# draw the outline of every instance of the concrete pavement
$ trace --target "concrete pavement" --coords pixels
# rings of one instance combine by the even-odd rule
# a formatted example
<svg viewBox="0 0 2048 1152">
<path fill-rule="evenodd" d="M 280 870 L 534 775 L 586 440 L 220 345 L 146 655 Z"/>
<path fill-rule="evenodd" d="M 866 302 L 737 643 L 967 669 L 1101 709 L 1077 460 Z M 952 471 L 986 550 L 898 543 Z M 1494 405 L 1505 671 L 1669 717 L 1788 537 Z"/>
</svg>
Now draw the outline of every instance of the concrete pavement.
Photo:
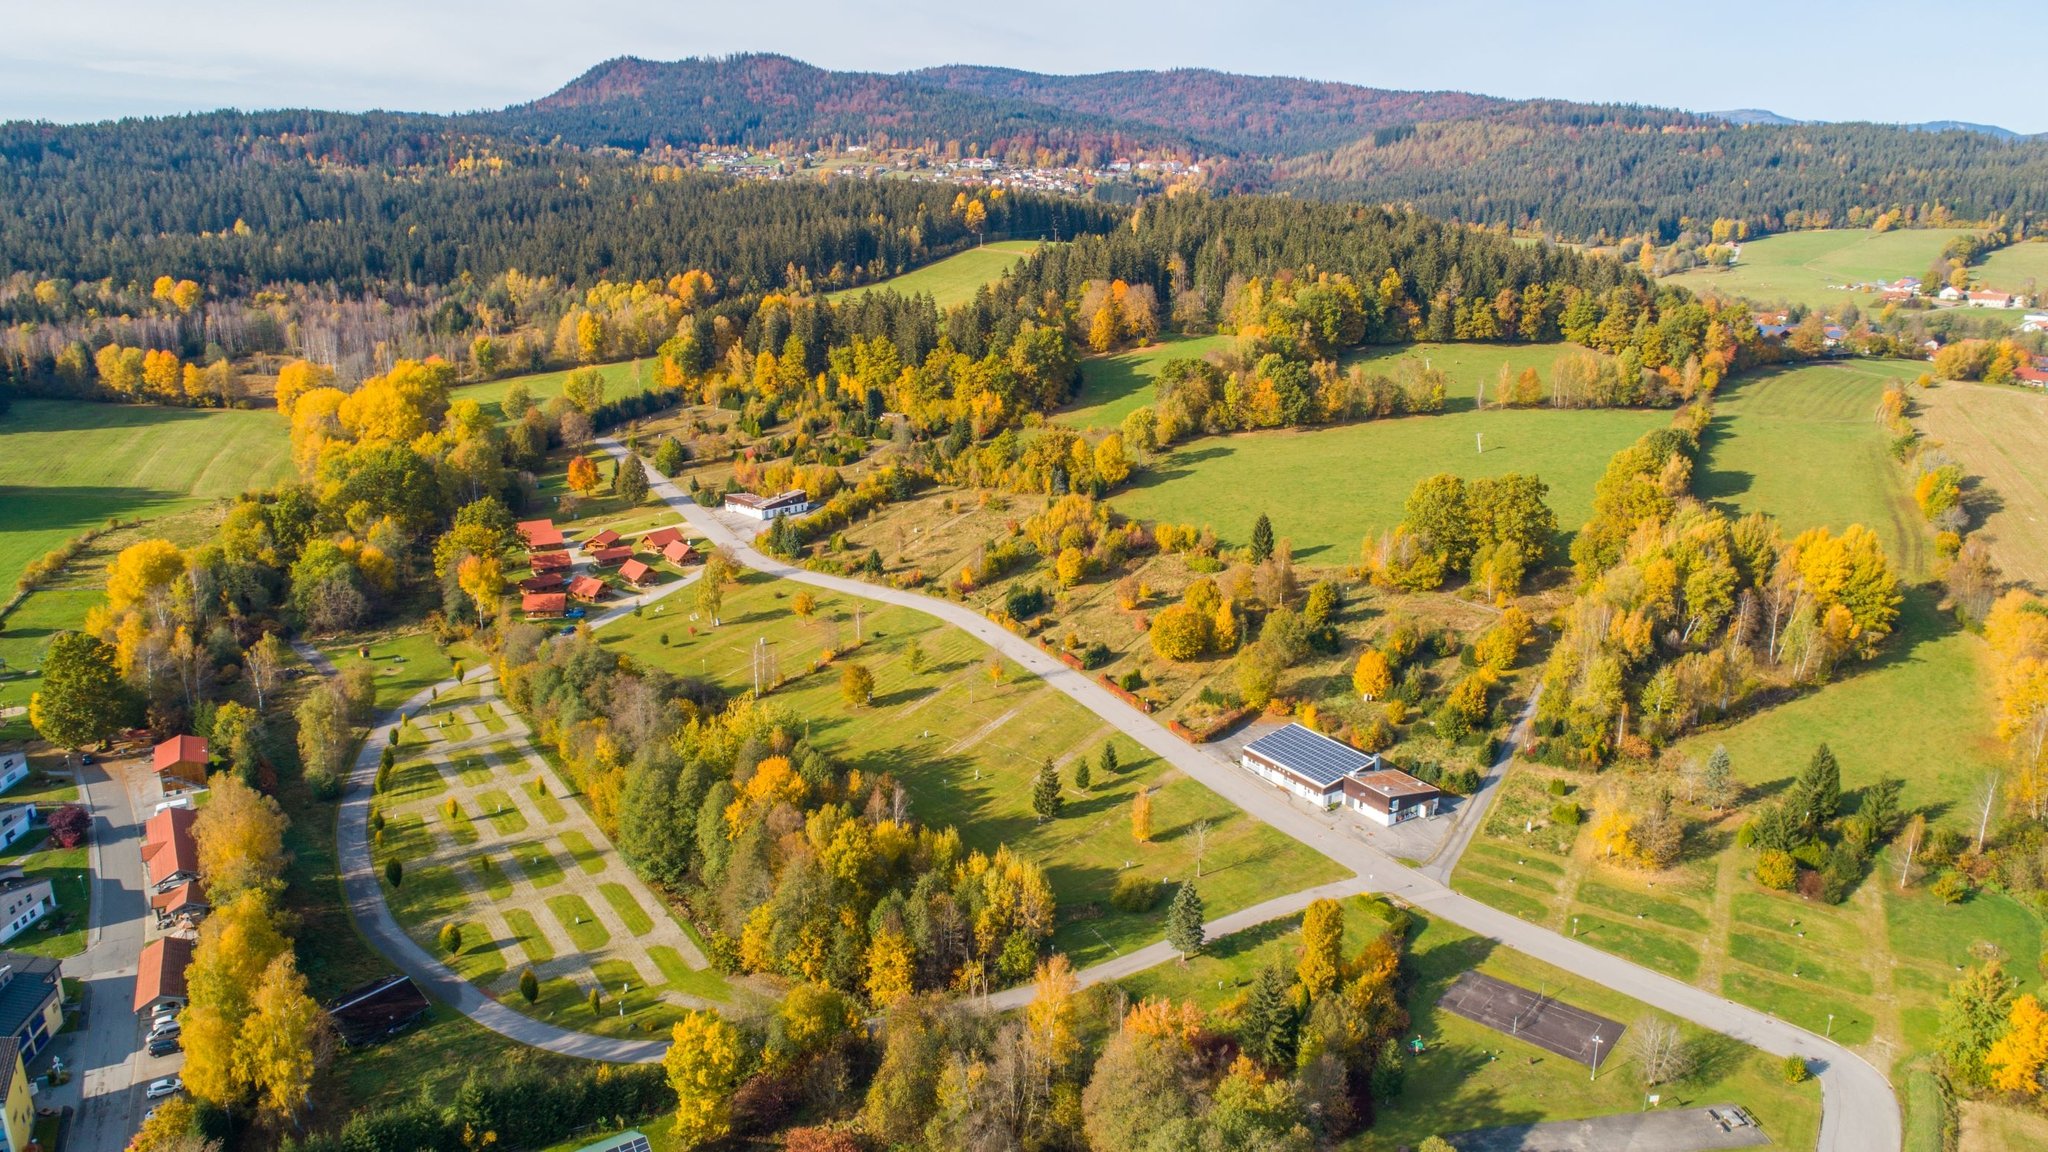
<svg viewBox="0 0 2048 1152">
<path fill-rule="evenodd" d="M 744 564 L 759 571 L 847 594 L 910 608 L 963 629 L 1042 678 L 1156 754 L 1249 813 L 1357 872 L 1370 890 L 1396 897 L 1498 942 L 1777 1056 L 1797 1054 L 1808 1062 L 1823 1087 L 1824 1110 L 1818 1147 L 1821 1152 L 1868 1152 L 1902 1146 L 1902 1124 L 1898 1100 L 1884 1074 L 1852 1051 L 1779 1019 L 1558 935 L 1455 893 L 1441 879 L 1399 864 L 1333 823 L 1317 820 L 1247 773 L 1223 763 L 1179 739 L 1154 720 L 1122 703 L 1091 679 L 963 605 L 916 593 L 810 571 L 767 556 L 682 490 L 649 468 L 651 490 L 715 545 L 728 548 Z M 605 437 L 597 445 L 616 458 L 628 455 L 622 444 Z M 1480 804 L 1469 826 L 1477 828 Z"/>
</svg>

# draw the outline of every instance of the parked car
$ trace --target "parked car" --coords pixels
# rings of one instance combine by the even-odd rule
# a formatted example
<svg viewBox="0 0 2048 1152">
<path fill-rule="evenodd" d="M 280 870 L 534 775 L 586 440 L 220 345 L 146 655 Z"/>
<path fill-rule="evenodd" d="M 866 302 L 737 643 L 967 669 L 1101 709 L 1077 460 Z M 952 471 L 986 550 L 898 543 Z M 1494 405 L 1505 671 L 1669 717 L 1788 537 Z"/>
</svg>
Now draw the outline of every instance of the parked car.
<svg viewBox="0 0 2048 1152">
<path fill-rule="evenodd" d="M 158 1018 L 152 1025 L 149 1032 L 149 1038 L 153 1040 L 167 1036 L 177 1036 L 183 1028 L 175 1017 L 168 1018 Z"/>
<path fill-rule="evenodd" d="M 154 1080 L 146 1087 L 146 1099 L 158 1099 L 172 1095 L 183 1090 L 182 1078 L 176 1076 L 172 1076 Z"/>
<path fill-rule="evenodd" d="M 164 1056 L 181 1050 L 181 1044 L 175 1034 L 151 1038 L 145 1047 L 150 1056 Z"/>
<path fill-rule="evenodd" d="M 573 607 L 566 610 L 563 614 L 565 618 L 573 620 L 580 620 L 585 618 L 587 614 L 585 609 L 580 607 Z"/>
</svg>

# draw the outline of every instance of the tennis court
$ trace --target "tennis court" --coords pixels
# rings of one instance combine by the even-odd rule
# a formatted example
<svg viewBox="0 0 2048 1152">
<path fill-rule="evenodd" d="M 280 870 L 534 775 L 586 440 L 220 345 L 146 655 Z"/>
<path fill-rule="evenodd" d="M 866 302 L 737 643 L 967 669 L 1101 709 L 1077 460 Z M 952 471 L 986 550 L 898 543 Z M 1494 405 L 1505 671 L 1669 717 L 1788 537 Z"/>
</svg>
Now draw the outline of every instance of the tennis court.
<svg viewBox="0 0 2048 1152">
<path fill-rule="evenodd" d="M 1527 989 L 1469 970 L 1457 979 L 1439 1000 L 1439 1006 L 1453 1013 L 1566 1058 L 1595 1067 L 1612 1053 L 1624 1032 L 1621 1024 L 1560 1002 L 1545 993 Z"/>
</svg>

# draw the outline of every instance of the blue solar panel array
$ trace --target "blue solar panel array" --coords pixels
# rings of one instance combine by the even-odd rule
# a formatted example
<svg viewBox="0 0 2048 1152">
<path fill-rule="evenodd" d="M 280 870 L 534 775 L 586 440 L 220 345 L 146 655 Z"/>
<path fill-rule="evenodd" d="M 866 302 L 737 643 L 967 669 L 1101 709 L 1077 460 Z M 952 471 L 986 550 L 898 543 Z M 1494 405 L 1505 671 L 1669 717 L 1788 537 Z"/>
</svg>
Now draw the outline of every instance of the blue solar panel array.
<svg viewBox="0 0 2048 1152">
<path fill-rule="evenodd" d="M 1326 737 L 1299 724 L 1291 724 L 1249 743 L 1245 751 L 1257 754 L 1327 789 L 1353 773 L 1380 767 L 1378 758 Z"/>
<path fill-rule="evenodd" d="M 650 1140 L 639 1131 L 630 1130 L 614 1137 L 585 1147 L 578 1152 L 651 1152 Z"/>
</svg>

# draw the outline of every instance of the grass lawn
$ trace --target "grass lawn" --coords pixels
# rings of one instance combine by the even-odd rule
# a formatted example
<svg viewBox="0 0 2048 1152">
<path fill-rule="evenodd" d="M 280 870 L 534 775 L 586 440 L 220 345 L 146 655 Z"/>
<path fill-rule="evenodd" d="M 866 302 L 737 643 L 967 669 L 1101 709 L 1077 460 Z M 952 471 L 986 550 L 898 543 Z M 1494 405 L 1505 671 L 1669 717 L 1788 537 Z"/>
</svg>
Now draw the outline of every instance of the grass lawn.
<svg viewBox="0 0 2048 1152">
<path fill-rule="evenodd" d="M 1211 525 L 1228 544 L 1244 544 L 1259 513 L 1271 515 L 1277 535 L 1292 539 L 1297 559 L 1336 564 L 1354 561 L 1367 534 L 1393 528 L 1416 481 L 1443 471 L 1473 478 L 1512 472 L 1537 474 L 1550 486 L 1548 500 L 1565 530 L 1573 530 L 1590 516 L 1593 487 L 1611 455 L 1651 429 L 1666 426 L 1670 415 L 1661 411 L 1490 409 L 1386 420 L 1310 430 L 1284 430 L 1199 439 L 1176 449 L 1134 476 L 1128 489 L 1111 498 L 1116 510 L 1135 519 Z M 1312 510 L 1301 503 L 1302 493 L 1315 493 Z M 1486 451 L 1476 451 L 1481 434 Z"/>
<path fill-rule="evenodd" d="M 454 647 L 444 653 L 430 633 L 422 631 L 391 635 L 381 635 L 332 641 L 322 645 L 322 649 L 339 670 L 364 661 L 361 651 L 367 648 L 369 662 L 376 667 L 376 703 L 379 708 L 394 708 L 427 687 L 452 677 L 454 659 L 465 659 L 465 669 L 475 666 L 483 654 Z"/>
<path fill-rule="evenodd" d="M 553 887 L 562 883 L 564 878 L 562 867 L 557 858 L 545 842 L 538 841 L 519 844 L 513 851 L 515 865 L 535 888 Z"/>
<path fill-rule="evenodd" d="M 500 836 L 511 836 L 525 831 L 528 826 L 527 818 L 506 793 L 491 788 L 477 794 L 476 799 L 479 809 L 479 816 L 492 822 Z"/>
<path fill-rule="evenodd" d="M 1154 401 L 1156 376 L 1167 361 L 1175 359 L 1200 359 L 1211 351 L 1233 347 L 1235 336 L 1221 335 L 1195 336 L 1169 332 L 1153 345 L 1127 352 L 1087 358 L 1081 362 L 1082 385 L 1072 407 L 1058 417 L 1058 422 L 1085 429 L 1116 429 L 1130 412 Z"/>
<path fill-rule="evenodd" d="M 40 921 L 9 940 L 6 949 L 53 959 L 62 959 L 84 951 L 90 904 L 90 875 L 87 846 L 82 844 L 69 849 L 53 847 L 7 861 L 23 865 L 28 881 L 47 880 L 52 882 L 57 908 Z M 24 841 L 39 839 L 37 832 L 31 831 L 24 836 Z"/>
<path fill-rule="evenodd" d="M 519 908 L 502 909 L 501 914 L 514 935 L 514 939 L 525 955 L 527 964 L 543 964 L 553 959 L 555 954 L 531 911 Z"/>
<path fill-rule="evenodd" d="M 1402 361 L 1415 361 L 1448 375 L 1446 410 L 1453 411 L 1482 406 L 1477 399 L 1482 388 L 1489 404 L 1501 369 L 1504 365 L 1518 376 L 1524 369 L 1533 368 L 1547 383 L 1559 358 L 1587 353 L 1590 349 L 1568 343 L 1418 343 L 1388 346 L 1368 346 L 1343 355 L 1340 366 L 1363 365 L 1369 372 L 1393 375 Z"/>
<path fill-rule="evenodd" d="M 480 853 L 474 856 L 471 866 L 474 876 L 492 900 L 502 902 L 512 899 L 514 889 L 511 880 L 491 853 Z"/>
<path fill-rule="evenodd" d="M 653 929 L 655 923 L 627 887 L 618 883 L 606 883 L 599 885 L 599 893 L 613 908 L 630 933 L 635 936 L 645 935 Z"/>
<path fill-rule="evenodd" d="M 880 282 L 827 294 L 827 299 L 840 300 L 877 288 L 885 288 L 905 295 L 928 294 L 941 310 L 969 301 L 982 286 L 996 281 L 1024 256 L 1035 250 L 1042 242 L 1033 240 L 996 241 L 971 248 Z"/>
<path fill-rule="evenodd" d="M 1848 292 L 1846 285 L 1925 276 L 1949 239 L 1970 231 L 1963 229 L 1903 229 L 1882 233 L 1861 229 L 1834 229 L 1783 233 L 1743 242 L 1738 264 L 1731 268 L 1696 269 L 1666 278 L 1666 282 L 1683 286 L 1696 292 L 1746 297 L 1763 304 L 1799 304 L 1833 313 L 1851 301 L 1867 309 L 1879 304 L 1875 293 Z"/>
<path fill-rule="evenodd" d="M 551 825 L 558 825 L 566 819 L 567 815 L 561 804 L 553 795 L 544 778 L 531 781 L 524 786 L 528 797 L 539 810 L 544 821 Z"/>
<path fill-rule="evenodd" d="M 2048 1116 L 2003 1104 L 1984 1101 L 1966 1101 L 1961 1104 L 1961 1127 L 1959 1152 L 2006 1152 L 2015 1149 L 2048 1147 Z"/>
<path fill-rule="evenodd" d="M 475 1070 L 497 1073 L 534 1069 L 566 1074 L 591 1064 L 512 1042 L 476 1024 L 447 1007 L 436 1004 L 428 1018 L 399 1036 L 372 1047 L 342 1052 L 328 1074 L 355 1109 L 407 1103 L 426 1093 L 437 1099 L 450 1099 L 463 1080 Z"/>
<path fill-rule="evenodd" d="M 766 700 L 846 764 L 871 774 L 888 771 L 906 786 L 915 816 L 933 827 L 955 826 L 969 848 L 990 852 L 1003 843 L 1045 866 L 1061 915 L 1052 944 L 1082 966 L 1151 942 L 1162 932 L 1164 906 L 1136 915 L 1110 909 L 1107 899 L 1119 873 L 1129 867 L 1159 881 L 1192 874 L 1194 824 L 1209 821 L 1200 892 L 1212 916 L 1342 876 L 1336 864 L 1275 832 L 1122 739 L 1117 742 L 1122 771 L 1083 792 L 1071 786 L 1071 756 L 1098 756 L 1112 729 L 1040 680 L 1010 666 L 1001 685 L 990 683 L 982 644 L 917 612 L 864 602 L 863 645 L 851 652 L 853 601 L 821 592 L 811 621 L 800 621 L 788 606 L 795 586 L 753 574 L 726 594 L 724 626 L 692 636 L 674 620 L 626 618 L 597 635 L 606 646 L 649 666 L 709 677 L 736 692 L 749 685 L 754 641 L 768 638 L 787 682 Z M 808 671 L 826 646 L 868 667 L 877 680 L 871 706 L 851 710 L 840 696 L 837 670 Z M 1032 779 L 1043 759 L 1052 758 L 1068 783 L 1063 816 L 1041 825 L 1031 809 Z M 1129 832 L 1130 797 L 1142 786 L 1155 788 L 1153 842 L 1138 845 Z M 927 655 L 925 670 L 911 674 L 900 654 L 913 638 Z"/>
<path fill-rule="evenodd" d="M 477 401 L 491 414 L 502 418 L 501 402 L 514 384 L 524 385 L 537 405 L 563 394 L 567 377 L 574 368 L 553 371 L 509 377 L 483 383 L 461 386 L 451 390 L 451 399 L 469 399 Z M 593 366 L 604 376 L 604 398 L 611 400 L 644 392 L 651 386 L 655 377 L 654 360 L 635 360 Z"/>
<path fill-rule="evenodd" d="M 1706 465 L 1694 479 L 1699 496 L 1741 514 L 1761 510 L 1779 519 L 1789 534 L 1820 525 L 1839 530 L 1858 522 L 1878 533 L 1907 580 L 1923 579 L 1929 558 L 1929 532 L 1911 500 L 1906 471 L 1889 456 L 1884 435 L 1872 416 L 1885 387 L 1915 378 L 1923 367 L 1907 362 L 1858 361 L 1762 371 L 1739 379 L 1715 397 L 1715 417 L 1705 439 Z"/>
<path fill-rule="evenodd" d="M 587 839 L 581 832 L 571 829 L 562 832 L 558 838 L 576 863 L 588 874 L 597 874 L 603 872 L 607 865 L 604 857 Z"/>
<path fill-rule="evenodd" d="M 1975 283 L 1992 289 L 2035 296 L 2038 304 L 2038 293 L 2048 288 L 2048 242 L 2038 240 L 2009 246 L 1993 252 L 1974 268 L 1972 274 Z M 2041 311 L 2038 306 L 2027 311 Z"/>
<path fill-rule="evenodd" d="M 610 934 L 597 919 L 594 912 L 583 898 L 572 893 L 546 897 L 546 904 L 561 926 L 569 935 L 579 950 L 587 952 L 599 951 L 609 943 Z"/>
<path fill-rule="evenodd" d="M 1917 427 L 1963 464 L 1974 487 L 1970 497 L 1973 511 L 1981 523 L 1977 531 L 1990 542 L 1996 559 L 2008 578 L 2048 588 L 2048 470 L 2041 467 L 2041 447 L 2048 442 L 2048 403 L 2037 390 L 1956 381 L 1912 393 Z M 2048 255 L 2048 244 L 2025 245 Z"/>
</svg>

